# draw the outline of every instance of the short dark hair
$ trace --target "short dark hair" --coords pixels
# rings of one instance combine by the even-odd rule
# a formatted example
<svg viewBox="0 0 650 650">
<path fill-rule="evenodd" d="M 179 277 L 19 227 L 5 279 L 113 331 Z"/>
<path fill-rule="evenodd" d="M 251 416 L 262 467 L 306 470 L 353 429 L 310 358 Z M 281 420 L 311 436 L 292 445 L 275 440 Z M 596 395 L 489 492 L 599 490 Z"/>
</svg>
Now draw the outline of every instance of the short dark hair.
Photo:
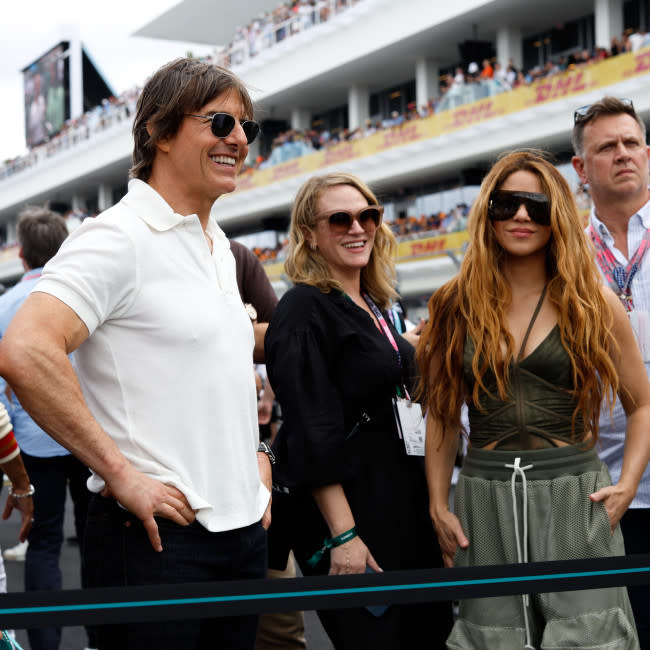
<svg viewBox="0 0 650 650">
<path fill-rule="evenodd" d="M 35 206 L 28 206 L 19 213 L 17 228 L 18 241 L 22 249 L 22 257 L 29 268 L 38 268 L 44 266 L 58 251 L 61 245 L 68 235 L 68 230 L 65 219 L 58 213 L 45 207 Z"/>
<path fill-rule="evenodd" d="M 145 181 L 149 179 L 156 150 L 156 144 L 160 139 L 173 137 L 179 129 L 183 118 L 186 113 L 194 112 L 219 95 L 230 90 L 236 92 L 240 97 L 244 110 L 243 119 L 253 119 L 254 115 L 253 105 L 245 85 L 240 79 L 227 69 L 191 58 L 179 58 L 163 66 L 148 79 L 138 99 L 133 127 L 134 147 L 130 172 L 130 177 Z M 147 125 L 151 130 L 151 135 L 147 130 Z"/>
<path fill-rule="evenodd" d="M 572 135 L 572 143 L 574 151 L 577 156 L 582 156 L 584 152 L 584 129 L 587 124 L 603 116 L 613 116 L 622 114 L 626 114 L 632 117 L 640 127 L 645 142 L 646 135 L 646 128 L 643 121 L 636 112 L 631 102 L 627 102 L 612 96 L 605 96 L 598 102 L 591 104 L 584 114 L 578 115 L 575 120 Z"/>
</svg>

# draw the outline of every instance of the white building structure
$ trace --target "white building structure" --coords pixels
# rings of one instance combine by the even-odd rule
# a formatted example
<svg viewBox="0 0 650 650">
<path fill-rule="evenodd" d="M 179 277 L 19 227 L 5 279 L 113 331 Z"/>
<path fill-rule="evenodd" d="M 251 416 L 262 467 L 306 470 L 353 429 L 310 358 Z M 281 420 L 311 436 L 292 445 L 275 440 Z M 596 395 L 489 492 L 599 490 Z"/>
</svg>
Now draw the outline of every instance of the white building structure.
<svg viewBox="0 0 650 650">
<path fill-rule="evenodd" d="M 562 63 L 576 53 L 610 47 L 626 30 L 650 27 L 650 0 L 546 0 L 534 3 L 527 0 L 400 0 L 314 1 L 311 6 L 298 6 L 289 19 L 263 31 L 254 23 L 264 12 L 276 9 L 281 0 L 249 0 L 238 4 L 221 0 L 184 0 L 136 32 L 141 36 L 215 44 L 215 58 L 226 61 L 250 87 L 263 133 L 248 157 L 268 156 L 274 136 L 286 130 L 350 131 L 390 119 L 394 110 L 403 115 L 438 101 L 440 76 L 485 58 L 527 71 L 550 60 Z M 650 118 L 650 46 L 588 65 L 574 65 L 557 74 L 505 92 L 498 82 L 449 91 L 432 114 L 242 175 L 238 190 L 216 202 L 213 215 L 231 237 L 264 231 L 284 231 L 295 191 L 309 175 L 331 169 L 344 169 L 357 174 L 377 190 L 388 207 L 387 217 L 410 216 L 449 210 L 459 203 L 471 204 L 484 171 L 501 152 L 521 147 L 536 147 L 554 152 L 560 164 L 569 162 L 573 110 L 608 94 L 631 98 L 642 117 Z M 130 116 L 125 112 L 88 137 L 71 138 L 62 146 L 41 148 L 26 165 L 0 171 L 0 228 L 6 242 L 15 238 L 15 215 L 24 204 L 46 202 L 94 211 L 108 207 L 125 192 L 132 145 Z M 401 243 L 398 264 L 401 293 L 408 299 L 420 302 L 455 273 L 463 249 L 463 233 Z M 21 270 L 11 246 L 0 252 L 0 281 L 11 282 Z M 280 293 L 286 287 L 279 265 L 268 270 Z M 250 25 L 248 34 L 237 28 Z"/>
</svg>

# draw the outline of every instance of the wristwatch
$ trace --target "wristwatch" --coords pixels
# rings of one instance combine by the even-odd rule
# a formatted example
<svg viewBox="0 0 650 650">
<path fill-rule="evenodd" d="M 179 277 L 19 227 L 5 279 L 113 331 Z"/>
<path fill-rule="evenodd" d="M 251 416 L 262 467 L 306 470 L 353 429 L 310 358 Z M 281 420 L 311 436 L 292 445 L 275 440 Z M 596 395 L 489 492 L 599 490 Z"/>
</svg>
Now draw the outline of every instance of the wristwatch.
<svg viewBox="0 0 650 650">
<path fill-rule="evenodd" d="M 258 317 L 258 316 L 257 312 L 254 306 L 250 303 L 245 303 L 244 306 L 247 313 L 251 320 L 252 321 L 256 321 Z"/>
<path fill-rule="evenodd" d="M 270 446 L 266 442 L 262 441 L 259 444 L 257 451 L 261 453 L 265 453 L 270 461 L 271 465 L 274 465 L 276 462 L 276 458 Z"/>
</svg>

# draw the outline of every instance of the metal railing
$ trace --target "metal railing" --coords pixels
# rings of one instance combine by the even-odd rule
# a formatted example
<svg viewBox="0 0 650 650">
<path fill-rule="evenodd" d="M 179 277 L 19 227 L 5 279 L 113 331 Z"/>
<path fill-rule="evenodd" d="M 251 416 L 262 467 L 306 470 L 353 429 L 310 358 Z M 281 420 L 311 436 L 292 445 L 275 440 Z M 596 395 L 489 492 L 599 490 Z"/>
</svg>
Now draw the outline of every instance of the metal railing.
<svg viewBox="0 0 650 650">
<path fill-rule="evenodd" d="M 290 13 L 286 18 L 279 13 L 267 15 L 263 18 L 254 20 L 247 26 L 239 29 L 231 43 L 215 53 L 216 63 L 224 67 L 236 67 L 245 64 L 254 58 L 292 37 L 302 34 L 312 28 L 328 21 L 337 15 L 355 5 L 362 0 L 315 0 L 311 2 L 304 1 L 296 5 L 295 12 L 287 8 Z"/>
</svg>

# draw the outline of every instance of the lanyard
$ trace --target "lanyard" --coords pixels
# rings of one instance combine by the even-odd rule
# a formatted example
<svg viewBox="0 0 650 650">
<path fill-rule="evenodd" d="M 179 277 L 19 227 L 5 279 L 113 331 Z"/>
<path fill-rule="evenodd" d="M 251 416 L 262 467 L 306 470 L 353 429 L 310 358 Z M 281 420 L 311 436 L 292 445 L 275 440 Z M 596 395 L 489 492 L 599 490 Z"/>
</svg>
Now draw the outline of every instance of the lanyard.
<svg viewBox="0 0 650 650">
<path fill-rule="evenodd" d="M 400 334 L 404 334 L 403 312 L 398 304 L 394 304 L 386 310 L 386 312 L 393 326 L 398 332 Z"/>
<path fill-rule="evenodd" d="M 31 271 L 25 274 L 23 278 L 21 278 L 21 281 L 26 281 L 34 279 L 41 277 L 41 273 L 42 274 L 40 270 L 36 271 Z"/>
<path fill-rule="evenodd" d="M 611 251 L 597 234 L 594 228 L 591 224 L 588 231 L 596 250 L 596 259 L 605 277 L 612 288 L 617 294 L 628 313 L 634 310 L 634 306 L 631 291 L 631 283 L 637 271 L 650 244 L 650 228 L 646 231 L 638 248 L 630 260 L 626 268 L 620 265 Z"/>
<path fill-rule="evenodd" d="M 382 313 L 374 302 L 366 292 L 362 292 L 362 296 L 377 319 L 383 331 L 396 353 L 398 364 L 401 370 L 403 370 L 401 353 L 395 340 Z M 399 397 L 403 396 L 402 395 L 401 389 L 398 385 L 396 389 Z M 408 398 L 408 392 L 404 386 L 404 392 Z"/>
</svg>

